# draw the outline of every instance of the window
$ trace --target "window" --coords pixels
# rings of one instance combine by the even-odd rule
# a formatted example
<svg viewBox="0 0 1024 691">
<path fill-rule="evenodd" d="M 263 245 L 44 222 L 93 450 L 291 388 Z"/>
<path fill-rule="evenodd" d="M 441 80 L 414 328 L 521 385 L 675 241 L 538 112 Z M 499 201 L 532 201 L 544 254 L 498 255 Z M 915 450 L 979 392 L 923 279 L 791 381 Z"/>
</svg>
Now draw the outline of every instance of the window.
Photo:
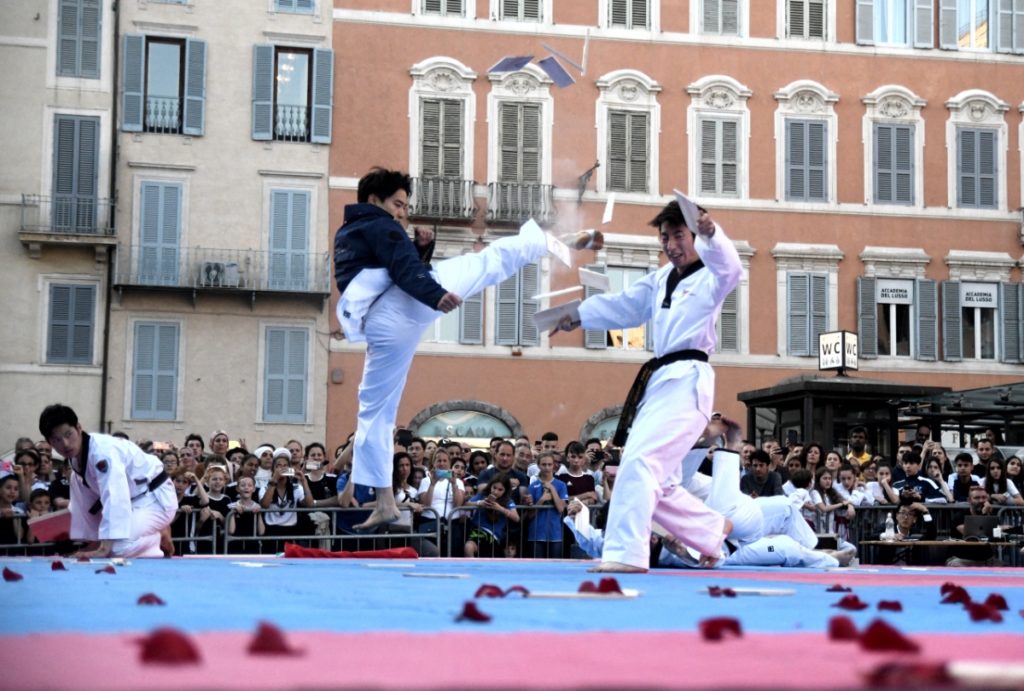
<svg viewBox="0 0 1024 691">
<path fill-rule="evenodd" d="M 998 284 L 947 281 L 942 283 L 943 311 L 943 339 L 945 360 L 995 360 L 997 356 L 997 320 Z"/>
<path fill-rule="evenodd" d="M 716 323 L 716 329 L 717 353 L 741 353 L 740 345 L 739 326 L 740 317 L 739 310 L 739 294 L 741 289 L 738 285 L 726 296 Z"/>
<path fill-rule="evenodd" d="M 268 44 L 254 45 L 252 132 L 252 139 L 297 142 L 331 143 L 331 121 L 333 106 L 333 51 L 324 49 L 306 49 L 279 47 Z"/>
<path fill-rule="evenodd" d="M 180 183 L 142 182 L 140 190 L 140 220 L 138 258 L 140 283 L 148 285 L 177 286 L 179 281 L 179 247 L 181 232 L 181 216 L 183 187 Z"/>
<path fill-rule="evenodd" d="M 606 331 L 592 330 L 585 330 L 584 337 L 585 346 L 589 348 L 602 348 L 632 351 L 649 349 L 650 339 L 650 323 L 626 329 L 618 329 Z M 644 267 L 616 266 L 589 266 L 590 270 L 607 274 L 609 278 L 609 292 L 617 293 L 627 289 L 647 274 L 649 270 Z M 605 292 L 587 287 L 585 293 L 587 297 Z"/>
<path fill-rule="evenodd" d="M 98 225 L 97 212 L 98 198 L 99 152 L 100 118 L 63 115 L 58 113 L 55 117 L 54 130 L 54 151 L 52 197 L 52 213 L 51 226 L 54 232 L 89 233 L 97 232 Z"/>
<path fill-rule="evenodd" d="M 427 14 L 436 14 L 444 16 L 462 16 L 463 12 L 463 0 L 422 0 L 422 13 Z"/>
<path fill-rule="evenodd" d="M 274 189 L 270 193 L 271 198 L 268 287 L 272 290 L 291 290 L 304 291 L 309 290 L 310 261 L 312 256 L 309 250 L 309 231 L 310 195 L 308 191 Z"/>
<path fill-rule="evenodd" d="M 496 319 L 495 344 L 511 346 L 539 346 L 539 334 L 532 316 L 537 312 L 539 302 L 531 297 L 540 292 L 540 268 L 535 262 L 524 267 L 520 272 L 499 284 L 496 291 Z"/>
<path fill-rule="evenodd" d="M 507 20 L 530 21 L 538 21 L 542 19 L 542 0 L 500 0 L 501 6 L 501 18 Z"/>
<path fill-rule="evenodd" d="M 727 196 L 738 196 L 738 133 L 739 123 L 734 120 L 705 118 L 700 120 L 700 138 L 699 142 L 700 176 L 699 190 L 704 194 Z"/>
<path fill-rule="evenodd" d="M 910 357 L 924 361 L 935 361 L 938 355 L 938 283 L 923 277 L 930 258 L 922 249 L 867 246 L 860 255 L 867 274 L 857 278 L 859 352 L 866 360 L 881 357 Z"/>
<path fill-rule="evenodd" d="M 637 29 L 649 29 L 649 0 L 608 0 L 609 16 L 609 26 L 618 28 Z"/>
<path fill-rule="evenodd" d="M 963 208 L 999 208 L 997 193 L 997 132 L 993 130 L 962 127 L 957 129 L 957 180 L 957 206 Z"/>
<path fill-rule="evenodd" d="M 57 40 L 57 76 L 92 79 L 100 79 L 101 29 L 102 6 L 99 0 L 60 0 L 58 19 Z"/>
<path fill-rule="evenodd" d="M 87 365 L 93 364 L 93 347 L 95 324 L 96 286 L 77 284 L 54 284 L 49 285 L 49 308 L 47 337 L 46 360 L 47 364 L 64 364 Z"/>
<path fill-rule="evenodd" d="M 702 0 L 701 31 L 706 34 L 735 35 L 740 35 L 739 19 L 740 0 Z"/>
<path fill-rule="evenodd" d="M 791 38 L 816 39 L 825 38 L 825 16 L 826 0 L 787 0 L 787 30 L 786 35 Z"/>
<path fill-rule="evenodd" d="M 193 39 L 154 38 L 138 34 L 127 34 L 124 38 L 124 71 L 122 89 L 122 131 L 196 135 L 203 135 L 205 126 L 205 98 L 206 42 Z"/>
<path fill-rule="evenodd" d="M 786 124 L 786 199 L 800 201 L 827 201 L 827 122 L 787 119 Z"/>
<path fill-rule="evenodd" d="M 541 144 L 541 107 L 535 104 L 503 102 L 500 108 L 499 139 L 500 147 L 499 181 L 519 183 L 540 183 L 540 164 L 542 159 Z"/>
<path fill-rule="evenodd" d="M 1016 0 L 940 0 L 940 47 L 951 50 L 994 50 L 999 52 L 1024 54 L 1024 5 Z"/>
<path fill-rule="evenodd" d="M 309 14 L 314 13 L 315 4 L 314 0 L 274 0 L 274 7 L 276 11 L 281 12 Z"/>
<path fill-rule="evenodd" d="M 828 329 L 828 276 L 821 274 L 799 273 L 790 273 L 787 277 L 788 346 L 787 351 L 789 355 L 804 356 L 812 356 L 817 354 L 818 346 L 818 337 Z"/>
<path fill-rule="evenodd" d="M 429 325 L 421 338 L 421 342 L 478 345 L 483 344 L 483 291 L 471 297 L 464 299 L 462 304 L 457 310 L 444 314 Z"/>
<path fill-rule="evenodd" d="M 607 189 L 612 191 L 647 192 L 649 188 L 648 183 L 649 138 L 648 114 L 644 113 L 617 111 L 610 111 L 608 115 L 608 160 Z"/>
<path fill-rule="evenodd" d="M 874 199 L 876 203 L 906 204 L 911 206 L 914 202 L 914 127 L 907 125 L 899 125 L 876 123 L 874 127 Z"/>
<path fill-rule="evenodd" d="M 912 45 L 921 48 L 930 48 L 934 46 L 934 0 L 857 0 L 856 26 L 857 42 L 864 45 Z"/>
<path fill-rule="evenodd" d="M 171 420 L 176 419 L 177 410 L 176 406 L 178 377 L 179 324 L 166 322 L 136 322 L 134 329 L 134 343 L 132 369 L 132 419 Z"/>
<path fill-rule="evenodd" d="M 309 331 L 304 328 L 267 327 L 265 331 L 265 347 L 263 421 L 268 422 L 281 422 L 304 423 L 307 418 L 307 376 L 309 353 Z"/>
</svg>

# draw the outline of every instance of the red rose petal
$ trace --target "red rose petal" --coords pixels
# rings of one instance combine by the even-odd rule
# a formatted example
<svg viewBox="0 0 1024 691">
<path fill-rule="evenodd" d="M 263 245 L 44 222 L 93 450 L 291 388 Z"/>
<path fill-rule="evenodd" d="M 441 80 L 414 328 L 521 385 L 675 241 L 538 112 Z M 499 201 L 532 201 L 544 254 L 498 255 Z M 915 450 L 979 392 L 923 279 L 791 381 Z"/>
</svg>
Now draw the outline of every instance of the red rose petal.
<svg viewBox="0 0 1024 691">
<path fill-rule="evenodd" d="M 852 589 L 841 584 L 836 584 L 828 588 L 826 592 L 847 593 L 852 592 Z"/>
<path fill-rule="evenodd" d="M 577 592 L 584 593 L 594 593 L 598 592 L 598 586 L 591 581 L 583 581 L 579 587 Z"/>
<path fill-rule="evenodd" d="M 76 559 L 76 563 L 88 563 L 91 561 L 89 557 L 81 556 Z"/>
<path fill-rule="evenodd" d="M 475 603 L 471 601 L 467 601 L 464 605 L 462 612 L 455 618 L 457 622 L 466 620 L 474 622 L 487 622 L 491 621 L 492 617 L 478 609 Z"/>
<path fill-rule="evenodd" d="M 941 602 L 941 604 L 967 604 L 971 602 L 971 599 L 966 589 L 959 586 L 954 586 L 952 589 L 948 590 Z"/>
<path fill-rule="evenodd" d="M 3 580 L 10 582 L 14 582 L 19 581 L 23 579 L 23 575 L 8 568 L 9 567 L 4 567 L 3 572 Z"/>
<path fill-rule="evenodd" d="M 708 593 L 710 597 L 714 598 L 718 598 L 722 596 L 722 588 L 718 586 L 708 586 Z"/>
<path fill-rule="evenodd" d="M 501 588 L 496 585 L 490 584 L 482 584 L 477 590 L 473 598 L 479 598 L 483 597 L 494 598 L 503 597 L 504 593 Z"/>
<path fill-rule="evenodd" d="M 302 652 L 293 648 L 287 643 L 283 631 L 275 625 L 265 622 L 260 622 L 257 631 L 247 647 L 248 653 L 256 655 L 298 655 Z"/>
<path fill-rule="evenodd" d="M 944 663 L 910 663 L 891 662 L 880 665 L 866 675 L 866 681 L 869 686 L 888 688 L 931 688 L 950 685 L 954 682 Z"/>
<path fill-rule="evenodd" d="M 855 611 L 859 611 L 865 609 L 869 606 L 866 602 L 861 601 L 859 597 L 854 594 L 844 596 L 839 602 L 833 604 L 832 607 Z"/>
<path fill-rule="evenodd" d="M 523 586 L 519 585 L 513 585 L 504 592 L 504 597 L 514 593 L 518 593 L 525 597 L 529 596 L 529 590 Z"/>
<path fill-rule="evenodd" d="M 51 571 L 67 571 L 66 567 L 62 561 L 58 559 L 51 563 Z"/>
<path fill-rule="evenodd" d="M 116 575 L 116 571 L 112 565 L 108 564 L 103 568 L 95 571 L 96 574 L 104 573 L 112 575 Z"/>
<path fill-rule="evenodd" d="M 167 664 L 171 665 L 184 664 L 198 664 L 201 659 L 198 649 L 187 635 L 176 629 L 165 627 L 156 630 L 146 637 L 137 641 L 142 645 L 141 660 L 143 664 Z"/>
<path fill-rule="evenodd" d="M 888 611 L 901 612 L 904 610 L 901 602 L 897 600 L 882 600 L 877 603 L 877 607 L 879 611 Z"/>
<path fill-rule="evenodd" d="M 940 588 L 940 593 L 943 597 L 950 592 L 958 589 L 962 589 L 960 586 L 951 582 L 945 582 Z"/>
<path fill-rule="evenodd" d="M 605 594 L 612 593 L 622 594 L 621 588 L 617 580 L 613 577 L 606 577 L 601 579 L 598 585 L 598 592 Z"/>
<path fill-rule="evenodd" d="M 883 620 L 875 619 L 861 634 L 859 640 L 860 647 L 865 650 L 880 652 L 907 652 L 914 653 L 919 652 L 920 646 L 897 629 Z"/>
<path fill-rule="evenodd" d="M 1001 623 L 1003 618 L 999 611 L 993 607 L 987 604 L 970 602 L 965 605 L 972 621 L 976 622 L 987 621 L 991 621 L 995 623 Z"/>
<path fill-rule="evenodd" d="M 147 593 L 140 596 L 137 601 L 137 604 L 142 605 L 157 605 L 162 606 L 166 604 L 160 597 L 153 593 Z"/>
<path fill-rule="evenodd" d="M 848 617 L 844 615 L 839 615 L 830 618 L 828 624 L 828 636 L 830 640 L 837 641 L 848 641 L 857 640 L 859 634 L 853 621 Z"/>
<path fill-rule="evenodd" d="M 1004 611 L 1008 611 L 1009 609 L 1008 605 L 1004 597 L 1000 594 L 996 593 L 991 593 L 985 601 L 984 604 L 993 608 L 994 609 Z"/>
<path fill-rule="evenodd" d="M 711 641 L 720 641 L 728 634 L 738 637 L 742 637 L 742 630 L 739 620 L 733 617 L 718 617 L 701 620 L 698 624 L 699 630 L 704 640 Z"/>
</svg>

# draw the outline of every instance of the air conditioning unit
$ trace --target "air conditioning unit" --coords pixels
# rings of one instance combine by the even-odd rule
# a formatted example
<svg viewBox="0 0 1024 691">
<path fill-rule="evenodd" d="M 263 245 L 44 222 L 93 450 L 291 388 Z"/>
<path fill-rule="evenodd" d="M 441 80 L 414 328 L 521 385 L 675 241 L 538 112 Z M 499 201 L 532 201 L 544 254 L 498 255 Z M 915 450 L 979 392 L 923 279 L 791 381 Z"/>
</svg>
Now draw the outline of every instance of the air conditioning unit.
<svg viewBox="0 0 1024 691">
<path fill-rule="evenodd" d="M 238 287 L 240 283 L 240 276 L 238 262 L 205 261 L 200 264 L 199 283 L 201 287 Z"/>
</svg>

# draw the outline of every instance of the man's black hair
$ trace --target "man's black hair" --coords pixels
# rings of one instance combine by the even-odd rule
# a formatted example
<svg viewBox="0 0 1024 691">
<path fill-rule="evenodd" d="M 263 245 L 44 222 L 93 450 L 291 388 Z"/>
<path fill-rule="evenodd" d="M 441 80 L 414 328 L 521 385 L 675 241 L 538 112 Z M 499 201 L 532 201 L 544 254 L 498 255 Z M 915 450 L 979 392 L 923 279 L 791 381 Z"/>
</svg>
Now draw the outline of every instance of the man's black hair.
<svg viewBox="0 0 1024 691">
<path fill-rule="evenodd" d="M 359 180 L 357 191 L 357 202 L 362 203 L 368 203 L 372 194 L 382 201 L 390 197 L 401 188 L 409 195 L 412 191 L 412 181 L 409 175 L 401 172 L 380 167 L 374 167 Z"/>
<path fill-rule="evenodd" d="M 196 433 L 191 433 L 186 437 L 185 442 L 186 447 L 190 441 L 195 440 L 199 441 L 201 449 L 205 450 L 205 444 L 204 440 L 202 436 Z"/>
<path fill-rule="evenodd" d="M 849 430 L 849 434 L 862 433 L 867 434 L 867 427 L 858 425 L 853 427 Z"/>
<path fill-rule="evenodd" d="M 578 455 L 583 455 L 585 451 L 584 445 L 577 441 L 571 441 L 565 448 L 565 454 L 567 455 L 571 453 Z"/>
<path fill-rule="evenodd" d="M 552 431 L 548 431 L 543 434 L 541 438 L 542 441 L 558 441 L 559 439 L 558 434 Z"/>
<path fill-rule="evenodd" d="M 79 423 L 76 413 L 73 409 L 60 403 L 56 403 L 46 407 L 41 413 L 39 421 L 39 430 L 45 440 L 51 437 L 54 429 L 64 424 L 74 427 Z"/>
<path fill-rule="evenodd" d="M 769 454 L 761 449 L 757 449 L 750 453 L 750 463 L 759 462 L 767 465 L 771 465 L 771 458 Z"/>
<path fill-rule="evenodd" d="M 790 482 L 798 489 L 805 489 L 809 488 L 813 477 L 811 471 L 805 468 L 801 468 L 794 471 L 789 475 Z"/>
<path fill-rule="evenodd" d="M 660 230 L 662 224 L 667 222 L 677 226 L 684 227 L 696 234 L 696 229 L 689 228 L 677 200 L 671 200 L 649 223 L 649 225 Z M 698 210 L 703 212 L 705 211 L 702 207 L 698 206 Z"/>
</svg>

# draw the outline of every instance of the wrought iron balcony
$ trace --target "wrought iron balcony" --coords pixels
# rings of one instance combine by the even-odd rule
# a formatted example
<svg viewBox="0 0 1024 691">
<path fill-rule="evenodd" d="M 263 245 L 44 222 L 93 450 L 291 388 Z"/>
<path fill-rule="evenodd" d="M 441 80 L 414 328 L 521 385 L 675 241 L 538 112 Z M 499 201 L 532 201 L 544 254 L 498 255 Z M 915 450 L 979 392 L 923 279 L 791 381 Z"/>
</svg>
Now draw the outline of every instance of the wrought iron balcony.
<svg viewBox="0 0 1024 691">
<path fill-rule="evenodd" d="M 426 218 L 440 220 L 457 220 L 470 221 L 474 219 L 478 211 L 473 194 L 474 181 L 459 178 L 437 177 L 415 177 L 413 181 L 413 190 L 409 208 L 409 216 L 415 218 Z"/>
<path fill-rule="evenodd" d="M 113 206 L 110 200 L 76 195 L 56 195 L 52 197 L 36 195 L 23 194 L 21 205 L 21 231 L 29 233 L 106 236 L 113 235 Z"/>
<path fill-rule="evenodd" d="M 330 295 L 331 277 L 328 253 L 271 251 L 164 246 L 118 245 L 114 286 L 120 288 L 136 287 L 198 291 L 234 291 L 252 293 L 306 294 L 325 298 Z"/>
<path fill-rule="evenodd" d="M 492 182 L 489 186 L 487 221 L 497 223 L 509 223 L 520 224 L 532 218 L 541 225 L 550 224 L 555 218 L 555 209 L 553 195 L 554 186 L 536 183 Z"/>
</svg>

